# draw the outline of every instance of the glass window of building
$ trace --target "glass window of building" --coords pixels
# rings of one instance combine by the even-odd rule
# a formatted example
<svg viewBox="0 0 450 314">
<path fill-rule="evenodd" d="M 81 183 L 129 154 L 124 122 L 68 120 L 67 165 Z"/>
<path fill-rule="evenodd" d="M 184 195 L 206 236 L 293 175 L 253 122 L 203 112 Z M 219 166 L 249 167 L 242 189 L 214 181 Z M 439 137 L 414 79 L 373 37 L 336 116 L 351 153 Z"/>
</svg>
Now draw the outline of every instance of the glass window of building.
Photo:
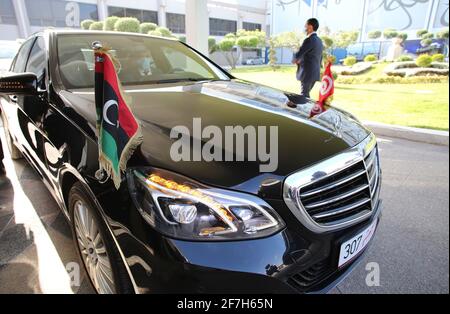
<svg viewBox="0 0 450 314">
<path fill-rule="evenodd" d="M 247 31 L 254 31 L 258 30 L 261 31 L 262 29 L 262 25 L 257 23 L 243 22 L 243 29 Z"/>
<path fill-rule="evenodd" d="M 14 9 L 12 2 L 12 0 L 0 0 L 0 24 L 17 24 L 17 22 Z"/>
<path fill-rule="evenodd" d="M 82 3 L 78 3 L 80 16 L 80 21 L 82 21 L 86 19 L 98 20 L 98 12 L 97 5 L 91 4 Z"/>
<path fill-rule="evenodd" d="M 67 1 L 59 0 L 25 0 L 25 2 L 29 19 L 32 26 L 40 26 L 44 27 L 48 26 L 59 27 L 66 27 L 66 17 L 69 9 Z M 87 19 L 98 19 L 98 13 L 96 4 L 91 4 L 72 2 L 76 4 L 79 10 L 80 16 L 80 21 Z"/>
<path fill-rule="evenodd" d="M 132 17 L 136 18 L 141 22 L 149 22 L 153 23 L 158 24 L 158 15 L 156 11 L 151 11 L 119 7 L 109 6 L 108 9 L 108 15 L 110 16 L 125 17 Z"/>
<path fill-rule="evenodd" d="M 237 21 L 218 19 L 214 18 L 210 18 L 210 35 L 215 36 L 224 36 L 230 33 L 236 33 L 237 29 Z"/>
<path fill-rule="evenodd" d="M 167 27 L 174 33 L 183 34 L 186 32 L 185 27 L 185 15 L 181 14 L 167 13 L 166 16 L 167 23 Z"/>
</svg>

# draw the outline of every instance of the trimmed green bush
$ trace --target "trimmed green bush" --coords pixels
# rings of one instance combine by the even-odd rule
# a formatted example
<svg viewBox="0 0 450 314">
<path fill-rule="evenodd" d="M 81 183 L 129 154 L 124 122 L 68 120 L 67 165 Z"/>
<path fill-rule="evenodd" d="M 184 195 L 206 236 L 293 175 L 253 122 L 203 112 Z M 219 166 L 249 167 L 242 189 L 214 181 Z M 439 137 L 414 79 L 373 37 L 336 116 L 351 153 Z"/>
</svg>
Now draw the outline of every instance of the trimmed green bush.
<svg viewBox="0 0 450 314">
<path fill-rule="evenodd" d="M 397 31 L 394 29 L 387 29 L 383 32 L 383 36 L 387 39 L 391 39 L 394 38 L 398 36 L 398 31 Z"/>
<path fill-rule="evenodd" d="M 101 22 L 95 22 L 90 25 L 89 30 L 94 30 L 98 31 L 99 30 L 103 30 L 104 23 L 100 21 Z"/>
<path fill-rule="evenodd" d="M 432 61 L 432 57 L 426 54 L 421 54 L 416 60 L 416 65 L 419 67 L 427 68 L 431 66 Z"/>
<path fill-rule="evenodd" d="M 413 60 L 413 58 L 411 56 L 407 55 L 402 55 L 395 61 L 400 62 L 414 61 Z"/>
<path fill-rule="evenodd" d="M 422 38 L 422 36 L 428 33 L 428 30 L 424 29 L 417 31 L 416 35 L 417 35 L 418 38 Z"/>
<path fill-rule="evenodd" d="M 377 39 L 381 37 L 382 33 L 381 31 L 377 30 L 373 31 L 372 31 L 368 33 L 368 38 L 371 39 Z"/>
<path fill-rule="evenodd" d="M 163 35 L 160 31 L 156 30 L 152 30 L 154 31 L 151 31 L 147 34 L 149 35 L 159 37 L 163 37 Z"/>
<path fill-rule="evenodd" d="M 116 22 L 120 19 L 118 18 L 120 17 L 113 16 L 109 17 L 104 21 L 103 30 L 108 31 L 114 31 Z"/>
<path fill-rule="evenodd" d="M 186 43 L 187 41 L 187 39 L 185 35 L 180 35 L 179 37 L 178 35 L 178 40 L 181 42 Z"/>
<path fill-rule="evenodd" d="M 209 36 L 208 39 L 208 44 L 209 52 L 210 54 L 214 53 L 217 49 L 217 41 L 215 37 L 213 36 Z"/>
<path fill-rule="evenodd" d="M 423 47 L 427 47 L 430 46 L 433 42 L 434 41 L 430 38 L 425 38 L 427 39 L 423 39 L 421 42 L 421 44 Z"/>
<path fill-rule="evenodd" d="M 378 60 L 377 56 L 372 54 L 369 55 L 368 55 L 364 58 L 364 62 L 373 62 Z"/>
<path fill-rule="evenodd" d="M 139 20 L 135 18 L 125 17 L 123 18 L 119 18 L 115 25 L 115 31 L 124 32 L 139 33 L 140 29 L 140 24 Z"/>
<path fill-rule="evenodd" d="M 442 54 L 436 54 L 432 56 L 432 62 L 444 62 L 445 56 Z"/>
<path fill-rule="evenodd" d="M 443 39 L 447 39 L 448 41 L 449 37 L 449 28 L 447 28 L 442 30 L 437 34 L 437 35 L 438 38 Z"/>
<path fill-rule="evenodd" d="M 148 34 L 151 31 L 153 31 L 157 29 L 158 27 L 158 25 L 154 23 L 143 23 L 141 24 L 140 25 L 140 33 L 144 34 Z"/>
<path fill-rule="evenodd" d="M 406 33 L 401 33 L 396 37 L 400 38 L 404 43 L 408 38 L 408 34 Z"/>
<path fill-rule="evenodd" d="M 342 84 L 415 84 L 438 83 L 444 83 L 448 82 L 448 77 L 442 76 L 421 76 L 411 77 L 389 76 L 375 77 L 373 78 L 369 77 L 347 76 L 340 76 L 336 81 L 337 83 Z"/>
<path fill-rule="evenodd" d="M 173 37 L 173 34 L 172 33 L 168 28 L 164 27 L 159 27 L 155 30 L 161 33 L 163 37 Z"/>
<path fill-rule="evenodd" d="M 220 50 L 223 51 L 231 51 L 235 45 L 236 43 L 237 42 L 233 39 L 229 38 L 224 38 L 218 45 Z"/>
<path fill-rule="evenodd" d="M 356 64 L 357 62 L 357 61 L 356 57 L 352 56 L 349 56 L 344 59 L 344 65 L 347 66 L 352 66 Z"/>
<path fill-rule="evenodd" d="M 85 20 L 84 19 L 81 23 L 81 28 L 84 30 L 89 30 L 90 27 L 92 23 L 93 23 L 96 21 L 89 19 Z"/>
</svg>

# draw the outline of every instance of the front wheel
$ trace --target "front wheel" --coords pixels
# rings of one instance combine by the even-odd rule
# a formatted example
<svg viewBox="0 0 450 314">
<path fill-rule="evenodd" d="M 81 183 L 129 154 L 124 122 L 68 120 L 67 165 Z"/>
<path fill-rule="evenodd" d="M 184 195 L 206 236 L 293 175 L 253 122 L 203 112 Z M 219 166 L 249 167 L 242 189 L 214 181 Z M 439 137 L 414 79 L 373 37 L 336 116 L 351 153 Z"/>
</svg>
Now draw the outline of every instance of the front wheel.
<svg viewBox="0 0 450 314">
<path fill-rule="evenodd" d="M 111 237 L 106 228 L 105 222 L 101 217 L 95 205 L 80 183 L 76 183 L 72 188 L 69 195 L 69 203 L 72 222 L 72 228 L 75 244 L 93 286 L 98 294 L 113 294 L 132 293 L 132 287 L 125 268 L 115 245 Z"/>
</svg>

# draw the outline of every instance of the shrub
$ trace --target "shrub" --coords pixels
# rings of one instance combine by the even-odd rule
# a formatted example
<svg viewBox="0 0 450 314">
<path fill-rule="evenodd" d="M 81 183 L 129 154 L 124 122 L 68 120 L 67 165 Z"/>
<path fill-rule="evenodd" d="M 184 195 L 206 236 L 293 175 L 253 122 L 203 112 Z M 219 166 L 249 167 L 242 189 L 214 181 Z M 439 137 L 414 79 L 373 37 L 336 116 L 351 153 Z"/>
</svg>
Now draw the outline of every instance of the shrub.
<svg viewBox="0 0 450 314">
<path fill-rule="evenodd" d="M 215 37 L 213 36 L 209 36 L 208 39 L 208 44 L 209 52 L 210 54 L 214 53 L 217 49 L 217 41 Z"/>
<path fill-rule="evenodd" d="M 148 34 L 151 31 L 153 31 L 157 29 L 158 27 L 158 25 L 154 23 L 143 23 L 141 24 L 140 25 L 140 33 L 144 34 Z"/>
<path fill-rule="evenodd" d="M 387 39 L 391 39 L 394 38 L 398 36 L 398 32 L 394 29 L 387 29 L 383 32 L 383 36 Z"/>
<path fill-rule="evenodd" d="M 180 35 L 179 37 L 178 35 L 178 40 L 181 42 L 186 43 L 187 41 L 187 40 L 186 36 L 182 35 Z"/>
<path fill-rule="evenodd" d="M 347 66 L 352 66 L 356 64 L 357 62 L 357 61 L 356 57 L 352 56 L 349 56 L 344 59 L 344 65 Z"/>
<path fill-rule="evenodd" d="M 125 17 L 123 18 L 119 18 L 115 25 L 115 31 L 124 32 L 138 33 L 140 30 L 140 24 L 139 20 L 135 18 Z"/>
<path fill-rule="evenodd" d="M 96 21 L 89 19 L 85 20 L 84 19 L 81 23 L 81 28 L 84 30 L 89 30 L 90 27 L 92 23 L 93 23 Z"/>
<path fill-rule="evenodd" d="M 424 55 L 420 55 L 416 60 L 416 64 L 419 68 L 420 67 L 426 68 L 431 66 L 432 61 L 432 57 L 426 54 L 422 54 Z"/>
<path fill-rule="evenodd" d="M 433 33 L 427 33 L 423 35 L 422 38 L 423 39 L 433 39 L 435 37 Z"/>
<path fill-rule="evenodd" d="M 334 71 L 332 71 L 332 73 L 334 81 L 336 81 L 338 79 L 339 75 L 340 74 Z M 325 69 L 322 69 L 321 72 L 321 78 L 323 77 Z"/>
<path fill-rule="evenodd" d="M 119 20 L 119 17 L 113 16 L 109 17 L 104 21 L 104 23 L 103 30 L 108 31 L 114 31 L 116 22 Z"/>
<path fill-rule="evenodd" d="M 173 34 L 172 33 L 168 28 L 164 27 L 159 27 L 155 30 L 161 33 L 163 37 L 173 37 Z"/>
<path fill-rule="evenodd" d="M 425 29 L 424 29 L 417 31 L 417 32 L 416 34 L 418 38 L 422 38 L 423 36 L 424 35 L 428 33 L 429 32 Z"/>
<path fill-rule="evenodd" d="M 219 49 L 222 51 L 231 51 L 234 47 L 236 42 L 234 39 L 228 38 L 224 38 L 218 45 Z"/>
<path fill-rule="evenodd" d="M 408 38 L 408 34 L 406 33 L 401 33 L 396 37 L 400 38 L 404 43 Z"/>
<path fill-rule="evenodd" d="M 448 41 L 449 37 L 449 29 L 447 28 L 448 29 L 444 29 L 440 31 L 437 35 L 438 38 L 443 39 L 447 39 Z"/>
<path fill-rule="evenodd" d="M 423 39 L 421 42 L 421 46 L 423 47 L 427 47 L 431 45 L 433 41 L 431 38 L 425 38 L 427 39 Z"/>
<path fill-rule="evenodd" d="M 101 22 L 95 22 L 90 25 L 89 30 L 103 30 L 104 24 L 104 23 L 100 21 Z"/>
<path fill-rule="evenodd" d="M 367 55 L 364 59 L 364 62 L 373 62 L 378 60 L 377 56 L 372 54 Z"/>
<path fill-rule="evenodd" d="M 154 31 L 151 31 L 147 34 L 149 35 L 159 37 L 163 37 L 163 35 L 160 31 L 156 30 L 152 30 Z"/>
<path fill-rule="evenodd" d="M 400 62 L 413 61 L 413 58 L 411 56 L 407 55 L 402 55 L 395 61 Z"/>
<path fill-rule="evenodd" d="M 434 61 L 433 63 L 432 61 L 431 67 L 437 69 L 447 69 L 448 71 L 449 67 L 449 63 L 443 62 Z"/>
<path fill-rule="evenodd" d="M 336 82 L 342 84 L 404 84 L 416 84 L 439 83 L 444 83 L 448 82 L 448 77 L 442 76 L 427 76 L 405 77 L 395 76 L 375 77 L 371 78 L 371 77 L 344 76 L 343 76 L 340 76 Z"/>
<path fill-rule="evenodd" d="M 333 45 L 334 42 L 332 38 L 328 36 L 324 35 L 320 37 L 324 45 L 325 49 L 330 49 Z"/>
<path fill-rule="evenodd" d="M 432 62 L 444 62 L 444 58 L 446 57 L 442 54 L 438 54 L 440 53 L 433 55 L 432 58 Z"/>
<path fill-rule="evenodd" d="M 372 31 L 368 33 L 368 38 L 371 39 L 377 39 L 381 37 L 382 33 L 381 31 L 377 30 L 373 31 Z"/>
</svg>

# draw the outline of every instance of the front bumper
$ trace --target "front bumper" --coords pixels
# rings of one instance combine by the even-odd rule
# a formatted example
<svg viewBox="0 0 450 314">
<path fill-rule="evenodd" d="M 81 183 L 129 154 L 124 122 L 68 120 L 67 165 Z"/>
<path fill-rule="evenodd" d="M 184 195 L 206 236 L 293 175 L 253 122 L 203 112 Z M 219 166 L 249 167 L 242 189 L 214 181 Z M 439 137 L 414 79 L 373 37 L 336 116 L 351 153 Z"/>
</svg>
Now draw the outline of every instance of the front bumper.
<svg viewBox="0 0 450 314">
<path fill-rule="evenodd" d="M 367 249 L 351 263 L 341 270 L 337 268 L 340 244 L 370 225 L 373 221 L 381 219 L 381 201 L 371 219 L 336 233 L 314 235 L 298 223 L 298 231 L 290 223 L 284 231 L 267 238 L 248 241 L 222 242 L 191 242 L 169 239 L 145 228 L 140 235 L 122 231 L 116 233 L 116 238 L 124 256 L 137 293 L 200 294 L 239 294 L 244 293 L 267 294 L 326 293 L 342 281 L 360 261 Z"/>
</svg>

